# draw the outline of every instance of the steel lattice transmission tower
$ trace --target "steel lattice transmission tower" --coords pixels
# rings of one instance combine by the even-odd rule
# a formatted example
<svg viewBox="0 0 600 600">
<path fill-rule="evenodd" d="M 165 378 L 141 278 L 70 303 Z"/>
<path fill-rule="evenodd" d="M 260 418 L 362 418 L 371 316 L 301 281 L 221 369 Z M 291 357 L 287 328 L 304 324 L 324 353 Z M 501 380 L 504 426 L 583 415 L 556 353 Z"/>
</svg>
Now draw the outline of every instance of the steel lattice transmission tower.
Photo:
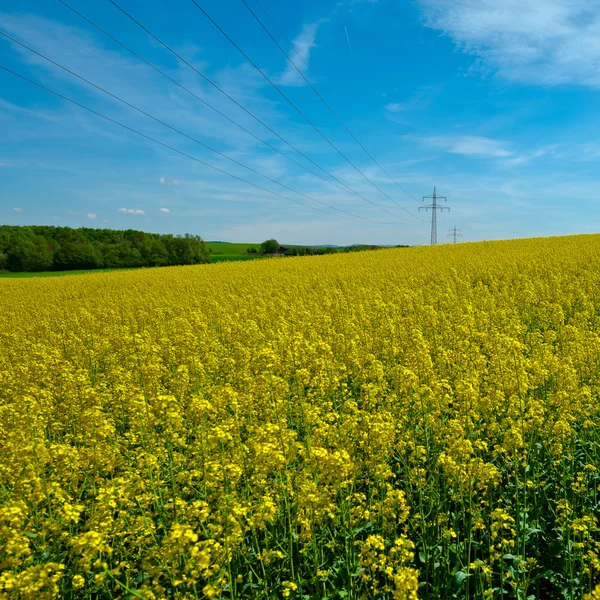
<svg viewBox="0 0 600 600">
<path fill-rule="evenodd" d="M 432 210 L 431 240 L 431 245 L 437 245 L 437 210 L 441 211 L 446 210 L 450 211 L 450 207 L 445 207 L 437 204 L 437 200 L 440 199 L 447 201 L 447 197 L 436 195 L 436 188 L 434 185 L 433 195 L 429 196 L 424 196 L 423 201 L 430 198 L 433 202 L 429 205 L 419 207 L 419 210 Z"/>
<path fill-rule="evenodd" d="M 448 237 L 452 237 L 453 239 L 453 244 L 457 244 L 457 237 L 462 237 L 462 231 L 455 226 L 448 232 Z"/>
</svg>

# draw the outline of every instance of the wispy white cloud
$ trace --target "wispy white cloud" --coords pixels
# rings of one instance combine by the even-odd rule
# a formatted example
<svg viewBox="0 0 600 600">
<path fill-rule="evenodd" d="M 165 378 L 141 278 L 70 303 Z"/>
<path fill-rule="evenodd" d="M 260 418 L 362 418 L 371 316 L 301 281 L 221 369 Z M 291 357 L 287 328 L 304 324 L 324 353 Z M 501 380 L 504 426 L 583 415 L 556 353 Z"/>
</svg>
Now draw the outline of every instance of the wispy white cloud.
<svg viewBox="0 0 600 600">
<path fill-rule="evenodd" d="M 97 218 L 97 214 L 93 213 L 88 213 L 87 216 L 87 218 L 91 219 L 95 219 Z"/>
<path fill-rule="evenodd" d="M 503 163 L 507 166 L 520 166 L 530 162 L 531 161 L 544 156 L 550 156 L 555 158 L 558 156 L 555 145 L 550 145 L 538 149 L 532 152 L 516 155 L 506 159 Z"/>
<path fill-rule="evenodd" d="M 424 146 L 441 150 L 448 153 L 470 157 L 477 157 L 491 159 L 496 159 L 498 167 L 519 167 L 541 157 L 556 158 L 561 156 L 555 144 L 547 145 L 531 150 L 515 149 L 515 144 L 502 140 L 483 136 L 465 135 L 455 136 L 405 136 L 416 141 Z"/>
<path fill-rule="evenodd" d="M 439 95 L 442 90 L 441 86 L 433 85 L 425 85 L 418 88 L 407 98 L 402 101 L 391 102 L 385 105 L 384 108 L 389 119 L 396 120 L 399 114 L 411 111 L 422 111 L 428 108 L 432 101 Z M 380 96 L 385 97 L 385 93 Z"/>
<path fill-rule="evenodd" d="M 488 67 L 492 68 L 508 79 L 527 83 L 551 85 L 564 84 L 577 84 L 600 87 L 600 2 L 593 0 L 419 0 L 424 12 L 425 22 L 428 26 L 445 32 L 462 50 L 480 57 Z"/>
<path fill-rule="evenodd" d="M 145 211 L 140 209 L 126 208 L 120 208 L 119 207 L 118 212 L 122 214 L 143 215 L 145 214 Z"/>
<path fill-rule="evenodd" d="M 41 119 L 48 121 L 57 121 L 56 117 L 48 113 L 41 111 L 33 110 L 21 107 L 0 98 L 0 112 L 14 113 L 29 117 Z M 0 19 L 0 25 L 2 22 Z"/>
<path fill-rule="evenodd" d="M 179 179 L 175 179 L 169 180 L 168 179 L 164 177 L 160 177 L 158 182 L 162 185 L 177 185 L 181 184 Z"/>
<path fill-rule="evenodd" d="M 19 213 L 23 212 L 23 209 L 20 207 L 13 207 L 13 211 L 17 213 Z"/>
<path fill-rule="evenodd" d="M 170 214 L 170 212 L 171 212 L 169 208 L 161 208 L 160 207 L 159 212 L 166 214 Z"/>
<path fill-rule="evenodd" d="M 507 146 L 506 142 L 487 137 L 479 136 L 461 135 L 459 136 L 421 136 L 416 138 L 421 144 L 443 150 L 449 153 L 470 156 L 478 156 L 496 158 L 510 158 L 514 153 Z"/>
<path fill-rule="evenodd" d="M 8 167 L 11 165 L 7 162 L 0 162 L 0 168 L 4 167 Z"/>
<path fill-rule="evenodd" d="M 600 157 L 600 143 L 596 142 L 588 142 L 572 149 L 576 152 L 578 159 L 588 160 L 592 159 L 595 160 Z"/>
<path fill-rule="evenodd" d="M 292 42 L 294 49 L 290 50 L 289 55 L 300 71 L 305 72 L 306 66 L 309 62 L 311 52 L 316 46 L 315 40 L 319 26 L 328 20 L 323 19 L 316 22 L 305 24 L 300 34 Z M 293 65 L 288 62 L 286 67 L 279 80 L 280 85 L 295 86 L 300 86 L 305 84 L 305 82 Z"/>
<path fill-rule="evenodd" d="M 398 112 L 402 112 L 408 109 L 409 107 L 407 103 L 390 103 L 385 106 L 386 110 L 393 113 Z"/>
</svg>

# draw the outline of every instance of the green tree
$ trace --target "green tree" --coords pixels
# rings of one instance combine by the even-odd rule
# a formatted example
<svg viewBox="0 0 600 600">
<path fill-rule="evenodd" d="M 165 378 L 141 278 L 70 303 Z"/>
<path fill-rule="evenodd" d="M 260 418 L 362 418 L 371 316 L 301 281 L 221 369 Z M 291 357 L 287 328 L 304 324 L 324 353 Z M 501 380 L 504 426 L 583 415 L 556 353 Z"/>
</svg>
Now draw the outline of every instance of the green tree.
<svg viewBox="0 0 600 600">
<path fill-rule="evenodd" d="M 280 244 L 275 239 L 271 238 L 261 243 L 261 252 L 264 254 L 272 254 L 277 252 L 280 248 Z"/>
<path fill-rule="evenodd" d="M 40 235 L 36 235 L 32 229 L 28 227 L 13 227 L 8 230 L 8 235 L 2 235 L 4 248 L 2 252 L 7 254 L 7 266 L 10 271 L 41 271 L 51 268 L 53 263 L 53 255 L 51 246 L 44 237 Z"/>
<path fill-rule="evenodd" d="M 64 242 L 54 257 L 54 263 L 57 268 L 66 270 L 71 269 L 93 269 L 103 267 L 102 255 L 97 246 L 91 244 L 84 241 L 83 243 L 73 242 Z"/>
<path fill-rule="evenodd" d="M 163 266 L 168 264 L 168 252 L 162 240 L 156 238 L 151 240 L 150 249 L 150 253 L 148 257 L 147 264 L 154 266 Z"/>
<path fill-rule="evenodd" d="M 0 269 L 6 269 L 10 271 L 23 271 L 91 269 L 105 266 L 110 268 L 167 265 L 197 264 L 210 262 L 209 253 L 202 239 L 198 236 L 188 234 L 181 236 L 164 235 L 131 230 L 121 231 L 117 230 L 84 228 L 75 229 L 66 227 L 44 226 L 14 226 L 0 225 Z"/>
</svg>

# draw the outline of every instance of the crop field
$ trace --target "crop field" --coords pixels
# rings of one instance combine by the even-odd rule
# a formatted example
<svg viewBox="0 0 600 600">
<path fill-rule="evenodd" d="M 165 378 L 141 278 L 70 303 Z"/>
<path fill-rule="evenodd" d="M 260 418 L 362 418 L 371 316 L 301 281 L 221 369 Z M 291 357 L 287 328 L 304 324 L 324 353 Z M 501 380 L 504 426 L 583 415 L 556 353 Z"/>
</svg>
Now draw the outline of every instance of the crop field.
<svg viewBox="0 0 600 600">
<path fill-rule="evenodd" d="M 403 249 L 314 257 L 92 274 L 75 277 L 0 280 L 0 599 L 82 598 L 398 599 L 561 599 L 600 598 L 600 501 L 600 236 L 567 237 Z"/>
<path fill-rule="evenodd" d="M 260 254 L 247 254 L 247 250 L 250 248 L 256 248 L 260 253 L 260 244 L 248 243 L 211 242 L 204 242 L 210 253 L 211 262 L 234 261 L 253 260 L 258 258 L 262 258 Z"/>
</svg>

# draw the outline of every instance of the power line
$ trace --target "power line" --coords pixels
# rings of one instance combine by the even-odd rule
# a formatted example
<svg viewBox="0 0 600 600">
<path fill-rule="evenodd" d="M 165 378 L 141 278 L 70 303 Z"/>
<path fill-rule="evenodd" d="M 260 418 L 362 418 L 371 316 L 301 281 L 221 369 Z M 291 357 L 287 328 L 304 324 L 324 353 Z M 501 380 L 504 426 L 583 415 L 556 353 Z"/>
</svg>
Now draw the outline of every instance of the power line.
<svg viewBox="0 0 600 600">
<path fill-rule="evenodd" d="M 112 5 L 160 44 L 196 73 L 203 79 L 251 117 L 259 123 L 274 135 L 327 175 L 333 179 L 351 193 L 376 207 L 397 219 L 408 221 L 389 211 L 386 207 L 367 198 L 351 188 L 334 175 L 325 169 L 289 142 L 275 131 L 269 126 L 247 109 L 195 67 L 159 38 L 120 6 L 113 0 L 108 0 Z M 327 182 L 338 187 L 334 182 Z"/>
<path fill-rule="evenodd" d="M 334 186 L 342 191 L 347 191 L 353 195 L 358 197 L 362 197 L 350 189 L 346 190 L 340 186 L 320 175 L 281 151 L 273 145 L 259 137 L 196 94 L 137 53 L 121 42 L 75 9 L 63 0 L 57 0 L 71 11 L 120 46 L 177 86 L 240 129 L 272 150 L 319 179 L 326 183 Z M 283 137 L 277 136 L 307 160 L 311 160 L 300 151 L 282 138 Z M 258 119 L 256 120 L 272 132 L 268 126 Z M 222 94 L 223 92 L 217 87 Z"/>
<path fill-rule="evenodd" d="M 344 216 L 329 212 L 288 197 L 263 187 L 208 163 L 196 157 L 171 146 L 105 115 L 43 85 L 0 64 L 0 69 L 5 71 L 33 85 L 91 113 L 125 129 L 174 152 L 225 175 L 258 189 L 278 197 L 288 200 L 305 207 L 336 217 L 354 220 Z"/>
<path fill-rule="evenodd" d="M 207 149 L 212 152 L 253 173 L 292 192 L 318 203 L 338 212 L 348 215 L 357 219 L 369 222 L 377 222 L 359 216 L 337 208 L 298 191 L 244 164 L 213 148 L 193 137 L 161 120 L 96 84 L 32 48 L 10 36 L 0 30 L 0 35 L 6 38 L 45 60 L 82 81 L 132 109 Z"/>
<path fill-rule="evenodd" d="M 429 205 L 419 207 L 419 210 L 432 210 L 431 238 L 431 245 L 437 245 L 437 210 L 441 211 L 446 210 L 450 211 L 450 207 L 445 207 L 437 204 L 437 200 L 440 199 L 447 201 L 447 198 L 444 196 L 440 196 L 436 194 L 436 188 L 434 185 L 433 195 L 429 196 L 424 196 L 423 201 L 426 199 L 432 199 L 432 203 Z"/>
<path fill-rule="evenodd" d="M 309 72 L 329 96 L 333 103 L 336 104 L 339 109 L 343 111 L 344 108 L 329 89 L 296 49 L 295 45 L 285 34 L 277 24 L 266 9 L 259 0 L 254 0 L 255 2 L 264 13 L 284 40 L 289 44 L 295 54 L 304 65 Z M 381 153 L 381 151 L 365 131 L 350 117 L 349 121 L 370 144 L 377 152 Z M 401 189 L 407 193 L 413 200 L 417 201 L 416 198 L 401 186 L 392 178 L 390 179 Z"/>
<path fill-rule="evenodd" d="M 392 182 L 400 189 L 415 201 L 416 199 L 396 181 L 367 149 L 347 126 L 299 68 L 294 62 L 265 25 L 248 4 L 246 0 L 241 0 L 245 6 L 259 24 L 269 36 L 286 58 L 327 108 L 336 119 L 348 133 L 351 137 Z M 415 216 L 396 202 L 391 200 L 398 206 L 413 216 Z"/>
<path fill-rule="evenodd" d="M 413 216 L 410 212 L 396 202 L 383 190 L 365 174 L 324 134 L 321 131 L 286 95 L 234 41 L 195 0 L 190 0 L 220 32 L 246 59 L 286 101 L 320 136 L 366 180 L 382 194 L 392 202 L 410 215 Z M 113 3 L 113 0 L 108 0 Z"/>
<path fill-rule="evenodd" d="M 335 104 L 342 110 L 344 110 L 339 102 L 319 77 L 296 49 L 295 45 L 285 34 L 277 24 L 266 9 L 259 0 L 254 0 L 255 2 L 264 13 L 284 40 L 289 44 L 293 51 L 309 72 L 321 86 Z M 348 119 L 370 143 L 377 150 L 378 150 L 377 146 L 352 118 Z M 413 196 L 409 194 L 413 200 L 417 201 Z"/>
<path fill-rule="evenodd" d="M 451 229 L 450 229 L 448 234 L 447 237 L 452 237 L 453 239 L 453 244 L 457 244 L 457 237 L 463 237 L 462 234 L 461 230 L 456 227 L 456 225 Z"/>
</svg>

